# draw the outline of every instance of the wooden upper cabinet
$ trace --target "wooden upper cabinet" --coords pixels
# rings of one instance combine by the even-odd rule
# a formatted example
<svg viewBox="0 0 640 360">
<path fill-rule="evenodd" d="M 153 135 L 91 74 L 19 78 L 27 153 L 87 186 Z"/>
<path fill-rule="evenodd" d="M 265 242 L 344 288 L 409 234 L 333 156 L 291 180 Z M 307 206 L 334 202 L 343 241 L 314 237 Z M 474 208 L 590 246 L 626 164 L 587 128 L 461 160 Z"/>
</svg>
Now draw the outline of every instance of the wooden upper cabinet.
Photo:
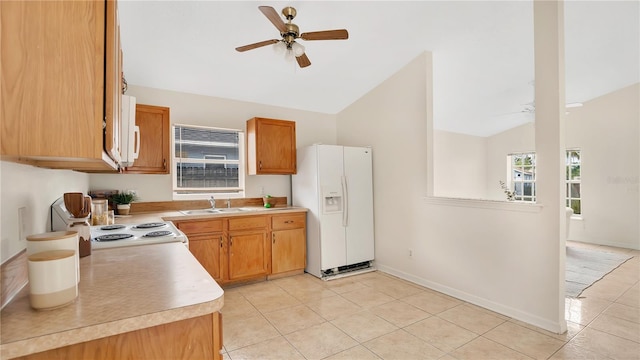
<svg viewBox="0 0 640 360">
<path fill-rule="evenodd" d="M 272 174 L 296 174 L 296 141 L 295 122 L 291 121 L 261 118 L 253 118 L 247 121 L 247 171 L 248 175 Z"/>
<path fill-rule="evenodd" d="M 154 174 L 169 174 L 171 165 L 170 150 L 170 109 L 166 107 L 136 104 L 136 124 L 140 130 L 140 144 L 139 157 L 134 160 L 133 166 L 125 168 L 125 173 Z"/>
<path fill-rule="evenodd" d="M 83 171 L 114 171 L 118 168 L 105 146 L 105 127 L 110 148 L 118 147 L 121 86 L 120 56 L 116 1 L 0 1 L 0 21 L 2 28 L 0 43 L 1 57 L 1 111 L 0 152 L 2 160 L 28 163 L 43 167 L 73 169 Z"/>
</svg>

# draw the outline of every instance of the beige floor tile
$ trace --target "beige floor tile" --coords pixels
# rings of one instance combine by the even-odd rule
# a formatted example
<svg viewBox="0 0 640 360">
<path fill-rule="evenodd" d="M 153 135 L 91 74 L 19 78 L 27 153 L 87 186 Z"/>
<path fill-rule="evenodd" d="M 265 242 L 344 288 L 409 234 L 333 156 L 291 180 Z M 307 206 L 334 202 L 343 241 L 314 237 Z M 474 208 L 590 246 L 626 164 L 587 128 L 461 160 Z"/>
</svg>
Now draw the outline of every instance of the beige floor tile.
<svg viewBox="0 0 640 360">
<path fill-rule="evenodd" d="M 631 285 L 622 282 L 611 280 L 603 281 L 605 280 L 600 280 L 595 283 L 583 291 L 580 296 L 589 298 L 590 297 L 594 297 L 603 299 L 611 301 L 615 301 L 617 299 L 630 289 Z"/>
<path fill-rule="evenodd" d="M 285 290 L 283 290 L 273 282 L 269 281 L 264 281 L 257 283 L 248 285 L 240 286 L 237 289 L 248 299 L 258 298 L 258 297 L 277 294 L 281 293 Z"/>
<path fill-rule="evenodd" d="M 450 352 L 467 343 L 479 335 L 447 321 L 434 316 L 408 326 L 403 329 L 409 333 L 423 340 L 441 350 L 445 352 Z"/>
<path fill-rule="evenodd" d="M 603 355 L 589 350 L 578 346 L 572 343 L 568 343 L 555 353 L 549 360 L 610 360 L 612 359 Z"/>
<path fill-rule="evenodd" d="M 260 297 L 250 298 L 248 299 L 260 312 L 265 313 L 288 308 L 302 304 L 299 300 L 287 293 L 283 291 L 282 293 L 267 295 Z"/>
<path fill-rule="evenodd" d="M 590 328 L 586 328 L 569 342 L 571 344 L 614 359 L 627 360 L 636 360 L 640 358 L 640 344 L 629 340 L 625 339 Z"/>
<path fill-rule="evenodd" d="M 333 296 L 337 296 L 338 294 L 328 288 L 324 287 L 318 288 L 306 288 L 290 289 L 286 289 L 286 291 L 301 302 L 306 303 L 315 300 L 319 298 L 324 298 Z"/>
<path fill-rule="evenodd" d="M 287 334 L 327 321 L 305 305 L 299 305 L 264 314 L 268 321 L 282 334 Z"/>
<path fill-rule="evenodd" d="M 381 292 L 375 290 L 371 288 L 366 287 L 351 291 L 342 293 L 340 295 L 351 302 L 355 303 L 364 308 L 369 308 L 381 305 L 395 300 L 394 298 Z"/>
<path fill-rule="evenodd" d="M 596 298 L 565 298 L 565 320 L 587 326 L 586 325 L 588 324 L 613 303 L 607 300 Z"/>
<path fill-rule="evenodd" d="M 614 303 L 606 309 L 603 313 L 604 314 L 636 323 L 640 323 L 640 307 L 634 307 L 618 303 Z"/>
<path fill-rule="evenodd" d="M 230 321 L 231 319 L 236 320 L 243 319 L 255 316 L 259 314 L 258 310 L 245 298 L 242 295 L 231 298 L 225 294 L 225 303 L 221 311 L 223 315 L 224 319 Z"/>
<path fill-rule="evenodd" d="M 575 323 L 567 321 L 567 330 L 565 333 L 559 334 L 552 332 L 524 322 L 513 319 L 510 319 L 509 321 L 529 329 L 565 342 L 569 341 L 571 339 L 578 333 L 585 328 L 585 326 Z"/>
<path fill-rule="evenodd" d="M 532 358 L 507 347 L 483 337 L 479 337 L 462 346 L 450 354 L 457 359 L 462 360 L 475 360 L 479 359 L 486 360 L 502 360 L 506 359 L 513 360 L 530 360 Z"/>
<path fill-rule="evenodd" d="M 368 311 L 363 311 L 357 313 L 332 320 L 331 323 L 356 340 L 361 343 L 394 331 L 398 328 L 385 320 Z"/>
<path fill-rule="evenodd" d="M 383 359 L 390 360 L 438 359 L 445 353 L 435 347 L 403 330 L 396 330 L 396 331 L 369 341 L 363 344 L 368 348 Z"/>
<path fill-rule="evenodd" d="M 462 303 L 460 300 L 444 295 L 437 294 L 434 292 L 423 292 L 406 297 L 400 300 L 417 307 L 431 314 L 437 314 L 454 307 Z"/>
<path fill-rule="evenodd" d="M 485 337 L 533 358 L 538 359 L 545 359 L 549 357 L 564 345 L 565 342 L 529 329 L 511 322 L 505 322 L 483 335 Z"/>
<path fill-rule="evenodd" d="M 630 321 L 611 316 L 605 314 L 601 314 L 587 327 L 594 329 L 640 343 L 640 323 Z"/>
<path fill-rule="evenodd" d="M 505 320 L 497 317 L 490 314 L 465 305 L 466 304 L 461 304 L 438 314 L 437 316 L 453 323 L 461 327 L 480 335 L 488 331 L 505 322 Z"/>
<path fill-rule="evenodd" d="M 286 339 L 307 359 L 311 360 L 316 359 L 322 359 L 358 345 L 358 343 L 350 337 L 330 323 L 325 322 L 300 331 L 295 332 L 291 334 L 285 335 Z"/>
<path fill-rule="evenodd" d="M 259 343 L 266 340 L 275 338 L 280 336 L 277 330 L 261 315 L 257 315 L 249 318 L 229 321 L 223 318 L 223 338 L 225 350 L 230 353 L 234 350 L 247 346 Z"/>
<path fill-rule="evenodd" d="M 379 357 L 363 346 L 359 344 L 359 346 L 354 347 L 324 359 L 327 360 L 377 360 L 381 358 Z"/>
<path fill-rule="evenodd" d="M 326 281 L 325 286 L 335 292 L 339 294 L 367 287 L 358 280 L 357 276 L 346 277 L 333 280 Z"/>
<path fill-rule="evenodd" d="M 620 297 L 616 301 L 616 303 L 620 303 L 626 305 L 634 307 L 640 307 L 640 285 L 637 284 L 632 287 Z"/>
<path fill-rule="evenodd" d="M 304 360 L 304 358 L 285 338 L 281 336 L 274 339 L 267 340 L 260 343 L 244 347 L 240 349 L 230 352 L 229 355 L 232 360 L 263 360 L 267 359 L 290 360 Z"/>
<path fill-rule="evenodd" d="M 396 326 L 403 327 L 427 318 L 432 315 L 411 305 L 401 301 L 396 300 L 370 309 L 371 312 L 384 319 Z"/>
<path fill-rule="evenodd" d="M 416 286 L 403 281 L 387 278 L 382 277 L 382 278 L 367 280 L 369 281 L 364 281 L 364 284 L 373 289 L 397 299 L 405 297 L 419 293 L 423 291 L 422 289 Z"/>
<path fill-rule="evenodd" d="M 332 320 L 340 316 L 343 316 L 355 313 L 362 310 L 361 307 L 348 300 L 347 300 L 340 296 L 333 296 L 335 297 L 320 298 L 306 303 L 307 306 L 327 320 Z"/>
</svg>

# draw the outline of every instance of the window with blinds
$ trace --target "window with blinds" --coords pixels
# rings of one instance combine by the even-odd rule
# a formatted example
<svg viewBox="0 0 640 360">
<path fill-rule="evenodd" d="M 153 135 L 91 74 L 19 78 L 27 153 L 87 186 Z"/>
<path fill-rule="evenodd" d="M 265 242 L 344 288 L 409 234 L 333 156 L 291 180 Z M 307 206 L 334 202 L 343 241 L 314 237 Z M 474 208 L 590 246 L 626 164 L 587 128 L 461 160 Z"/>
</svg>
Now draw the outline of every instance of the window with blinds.
<svg viewBox="0 0 640 360">
<path fill-rule="evenodd" d="M 239 130 L 234 130 L 186 125 L 173 125 L 174 152 L 173 163 L 174 168 L 173 185 L 174 195 L 199 194 L 213 194 L 242 195 L 244 191 L 244 133 Z"/>
</svg>

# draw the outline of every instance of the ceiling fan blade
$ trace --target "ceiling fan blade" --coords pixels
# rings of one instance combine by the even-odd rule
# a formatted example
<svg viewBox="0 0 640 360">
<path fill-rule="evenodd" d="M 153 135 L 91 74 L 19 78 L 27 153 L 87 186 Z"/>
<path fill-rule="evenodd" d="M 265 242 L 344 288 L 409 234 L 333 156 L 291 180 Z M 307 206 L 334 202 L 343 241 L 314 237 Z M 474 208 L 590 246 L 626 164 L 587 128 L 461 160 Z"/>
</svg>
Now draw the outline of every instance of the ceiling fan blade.
<svg viewBox="0 0 640 360">
<path fill-rule="evenodd" d="M 250 44 L 243 46 L 235 48 L 238 52 L 242 52 L 253 49 L 273 44 L 274 44 L 280 41 L 279 40 L 273 39 L 272 40 L 268 40 L 256 43 Z"/>
<path fill-rule="evenodd" d="M 267 6 L 259 6 L 259 9 L 273 24 L 281 33 L 285 33 L 287 32 L 287 28 L 284 22 L 278 13 L 273 7 Z"/>
<path fill-rule="evenodd" d="M 312 64 L 306 55 L 306 53 L 303 53 L 301 56 L 297 57 L 296 58 L 297 61 L 300 68 L 303 68 L 308 66 Z"/>
<path fill-rule="evenodd" d="M 335 40 L 348 39 L 348 31 L 344 29 L 339 29 L 335 30 L 331 30 L 321 31 L 302 33 L 299 37 L 305 40 Z"/>
</svg>

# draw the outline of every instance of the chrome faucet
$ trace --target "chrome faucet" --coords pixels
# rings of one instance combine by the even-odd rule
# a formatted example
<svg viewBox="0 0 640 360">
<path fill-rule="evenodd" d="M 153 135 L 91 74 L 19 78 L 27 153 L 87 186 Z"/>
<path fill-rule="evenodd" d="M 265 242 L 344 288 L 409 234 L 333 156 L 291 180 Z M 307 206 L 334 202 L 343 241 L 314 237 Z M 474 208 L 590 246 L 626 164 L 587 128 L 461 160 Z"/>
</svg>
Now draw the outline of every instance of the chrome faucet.
<svg viewBox="0 0 640 360">
<path fill-rule="evenodd" d="M 210 205 L 211 203 L 211 208 L 214 209 L 216 208 L 215 204 L 215 200 L 214 196 L 211 196 L 210 200 L 209 198 Z"/>
</svg>

